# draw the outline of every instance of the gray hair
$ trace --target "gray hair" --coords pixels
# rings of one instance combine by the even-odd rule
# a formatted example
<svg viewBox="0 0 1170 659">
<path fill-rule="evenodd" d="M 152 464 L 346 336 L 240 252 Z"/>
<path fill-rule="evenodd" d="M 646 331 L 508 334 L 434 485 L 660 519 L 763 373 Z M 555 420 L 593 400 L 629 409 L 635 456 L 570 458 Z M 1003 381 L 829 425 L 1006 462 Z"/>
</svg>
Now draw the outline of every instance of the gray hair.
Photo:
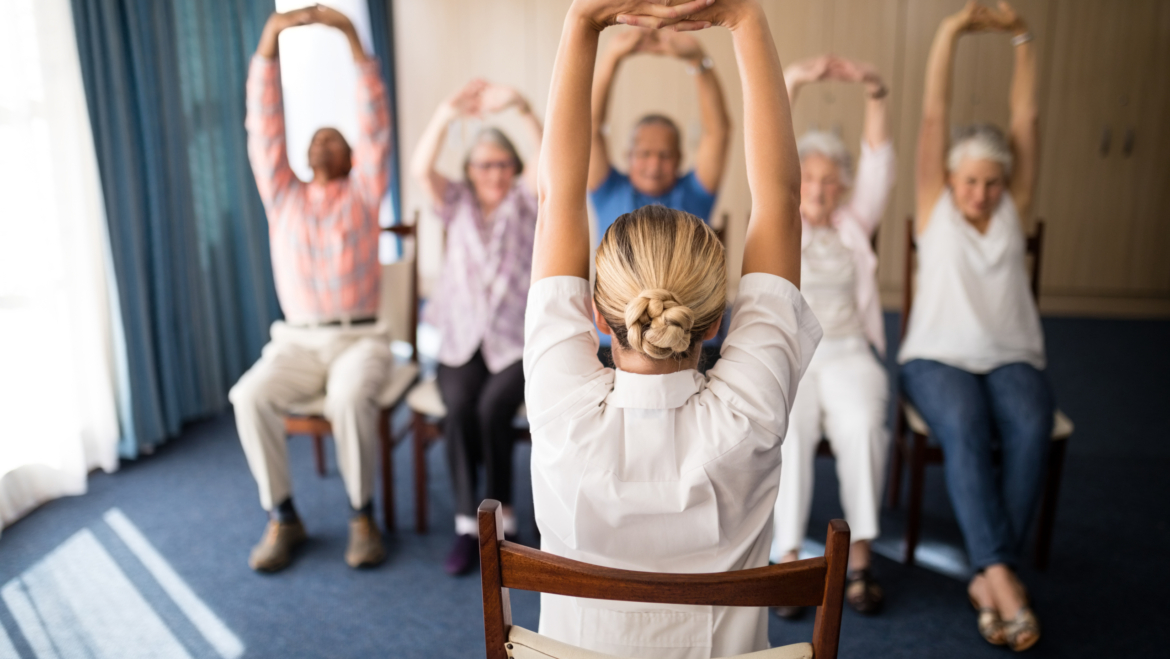
<svg viewBox="0 0 1170 659">
<path fill-rule="evenodd" d="M 673 131 L 675 138 L 675 144 L 676 152 L 681 158 L 682 150 L 682 141 L 681 132 L 676 123 L 670 118 L 661 114 L 648 114 L 639 119 L 630 131 L 630 149 L 633 149 L 636 137 L 641 128 L 651 125 L 665 126 Z"/>
<path fill-rule="evenodd" d="M 990 160 L 1002 165 L 1005 177 L 1010 176 L 1013 165 L 1013 156 L 1007 139 L 999 128 L 990 124 L 973 124 L 954 130 L 952 137 L 952 145 L 947 156 L 947 167 L 950 172 L 954 172 L 964 160 Z"/>
<path fill-rule="evenodd" d="M 523 172 L 524 164 L 514 144 L 503 132 L 496 128 L 489 126 L 481 129 L 476 135 L 464 159 L 463 168 L 465 179 L 469 181 L 467 174 L 470 164 L 471 154 L 475 147 L 484 143 L 491 144 L 507 152 L 515 164 L 515 175 L 518 176 Z"/>
<path fill-rule="evenodd" d="M 818 155 L 828 159 L 836 164 L 842 184 L 847 188 L 852 186 L 853 179 L 852 156 L 838 135 L 830 131 L 810 130 L 800 137 L 797 143 L 798 158 L 802 162 L 809 156 Z"/>
</svg>

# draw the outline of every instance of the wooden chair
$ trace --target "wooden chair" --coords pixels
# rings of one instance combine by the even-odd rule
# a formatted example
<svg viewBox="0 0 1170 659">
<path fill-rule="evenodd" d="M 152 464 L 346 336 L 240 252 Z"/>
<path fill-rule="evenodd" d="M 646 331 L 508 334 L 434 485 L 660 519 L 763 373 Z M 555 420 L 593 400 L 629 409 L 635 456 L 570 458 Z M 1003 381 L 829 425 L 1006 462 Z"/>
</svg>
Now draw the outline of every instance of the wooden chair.
<svg viewBox="0 0 1170 659">
<path fill-rule="evenodd" d="M 829 525 L 825 556 L 771 566 L 723 573 L 693 574 L 650 573 L 602 567 L 571 560 L 509 542 L 503 539 L 501 503 L 488 499 L 480 505 L 478 513 L 486 653 L 487 659 L 614 659 L 608 655 L 582 650 L 511 624 L 509 588 L 584 598 L 667 604 L 759 607 L 788 605 L 817 607 L 812 643 L 799 643 L 749 655 L 754 659 L 836 658 L 838 650 L 850 532 L 844 520 L 832 520 Z"/>
<path fill-rule="evenodd" d="M 380 410 L 378 425 L 379 432 L 383 519 L 387 532 L 393 532 L 396 528 L 393 479 L 393 448 L 402 438 L 395 436 L 392 429 L 391 416 L 418 378 L 417 345 L 418 283 L 417 266 L 416 214 L 416 225 L 394 225 L 383 230 L 408 240 L 409 257 L 382 266 L 381 297 L 378 315 L 380 325 L 388 325 L 392 339 L 408 341 L 412 347 L 412 357 L 408 363 L 396 363 L 378 397 Z M 332 426 L 324 416 L 325 399 L 323 395 L 291 407 L 285 420 L 285 435 L 309 435 L 313 442 L 317 475 L 324 476 L 326 472 L 326 459 L 323 438 L 332 435 Z"/>
<path fill-rule="evenodd" d="M 930 429 L 911 403 L 899 396 L 887 496 L 890 508 L 897 508 L 899 503 L 903 462 L 909 462 L 910 488 L 904 542 L 903 563 L 913 565 L 919 539 L 926 464 L 943 464 L 944 456 L 941 447 L 929 441 Z M 1048 563 L 1061 477 L 1068 439 L 1074 431 L 1074 424 L 1058 409 L 1055 416 L 1039 518 L 1037 522 L 1037 539 L 1033 564 L 1040 570 L 1046 569 Z M 912 217 L 907 220 L 903 283 L 903 298 L 900 335 L 903 340 L 907 331 L 913 296 L 914 257 L 917 247 L 914 232 L 914 221 Z M 1043 244 L 1044 222 L 1038 219 L 1034 232 L 1026 240 L 1026 252 L 1031 257 L 1030 274 L 1032 295 L 1038 300 L 1040 268 Z"/>
</svg>

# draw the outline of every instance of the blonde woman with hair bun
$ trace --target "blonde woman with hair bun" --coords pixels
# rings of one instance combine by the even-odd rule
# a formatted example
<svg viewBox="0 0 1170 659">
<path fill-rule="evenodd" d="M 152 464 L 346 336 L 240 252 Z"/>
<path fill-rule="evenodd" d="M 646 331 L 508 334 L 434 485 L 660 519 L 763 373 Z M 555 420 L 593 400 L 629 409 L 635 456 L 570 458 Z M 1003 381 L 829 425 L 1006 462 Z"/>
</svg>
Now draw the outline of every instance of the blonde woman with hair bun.
<svg viewBox="0 0 1170 659">
<path fill-rule="evenodd" d="M 525 395 L 533 439 L 532 470 L 534 508 L 544 551 L 588 563 L 635 570 L 685 573 L 718 572 L 767 566 L 772 532 L 772 512 L 780 479 L 781 447 L 797 386 L 821 336 L 820 326 L 800 294 L 800 173 L 782 70 L 763 9 L 753 0 L 697 0 L 672 6 L 638 0 L 576 0 L 566 18 L 554 69 L 538 183 L 539 209 L 525 331 Z M 722 244 L 698 217 L 659 206 L 645 206 L 618 218 L 605 234 L 595 256 L 596 283 L 591 295 L 588 281 L 590 248 L 586 194 L 590 141 L 589 96 L 600 30 L 615 23 L 682 30 L 721 26 L 730 30 L 743 82 L 745 152 L 752 202 L 739 289 L 719 361 L 704 375 L 697 370 L 701 341 L 720 330 L 726 295 L 726 262 Z M 680 657 L 733 656 L 768 648 L 767 609 L 652 605 L 579 599 L 543 594 L 539 632 L 566 643 L 617 656 Z M 598 336 L 599 331 L 613 335 L 613 370 L 597 359 Z"/>
</svg>

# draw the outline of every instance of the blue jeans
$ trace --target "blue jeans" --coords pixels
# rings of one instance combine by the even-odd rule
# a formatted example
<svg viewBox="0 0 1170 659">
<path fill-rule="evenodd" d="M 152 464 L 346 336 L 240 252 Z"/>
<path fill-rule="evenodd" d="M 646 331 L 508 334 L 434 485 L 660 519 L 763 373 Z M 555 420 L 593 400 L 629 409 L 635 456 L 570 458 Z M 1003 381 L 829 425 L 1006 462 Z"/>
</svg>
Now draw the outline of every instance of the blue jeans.
<svg viewBox="0 0 1170 659">
<path fill-rule="evenodd" d="M 1054 398 L 1043 372 L 1026 363 L 1007 364 L 986 374 L 975 374 L 934 361 L 919 359 L 901 365 L 901 387 L 926 422 L 944 451 L 947 489 L 966 543 L 969 561 L 976 571 L 1001 562 L 1015 569 L 1043 484 L 1054 414 Z M 992 461 L 993 447 L 998 445 L 1003 459 L 998 471 Z"/>
</svg>

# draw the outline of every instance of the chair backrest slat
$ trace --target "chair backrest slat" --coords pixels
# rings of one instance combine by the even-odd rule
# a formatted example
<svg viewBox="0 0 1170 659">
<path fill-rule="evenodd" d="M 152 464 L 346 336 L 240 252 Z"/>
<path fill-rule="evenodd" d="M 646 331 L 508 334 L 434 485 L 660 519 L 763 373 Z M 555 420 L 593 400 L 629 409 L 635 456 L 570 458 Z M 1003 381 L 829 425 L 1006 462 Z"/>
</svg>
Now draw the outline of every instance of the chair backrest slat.
<svg viewBox="0 0 1170 659">
<path fill-rule="evenodd" d="M 486 651 L 487 659 L 507 659 L 505 645 L 511 626 L 509 592 L 511 588 L 582 598 L 668 604 L 723 606 L 817 606 L 812 643 L 816 659 L 835 659 L 838 647 L 850 533 L 844 520 L 832 520 L 829 525 L 825 556 L 778 565 L 721 573 L 697 574 L 655 573 L 608 568 L 568 559 L 504 541 L 502 527 L 502 506 L 498 501 L 486 500 L 478 508 Z"/>
<path fill-rule="evenodd" d="M 694 574 L 653 573 L 602 567 L 552 555 L 505 541 L 499 548 L 504 587 L 530 591 L 596 599 L 688 605 L 745 606 L 817 606 L 822 602 L 827 562 L 821 557 L 766 567 L 721 573 Z"/>
</svg>

